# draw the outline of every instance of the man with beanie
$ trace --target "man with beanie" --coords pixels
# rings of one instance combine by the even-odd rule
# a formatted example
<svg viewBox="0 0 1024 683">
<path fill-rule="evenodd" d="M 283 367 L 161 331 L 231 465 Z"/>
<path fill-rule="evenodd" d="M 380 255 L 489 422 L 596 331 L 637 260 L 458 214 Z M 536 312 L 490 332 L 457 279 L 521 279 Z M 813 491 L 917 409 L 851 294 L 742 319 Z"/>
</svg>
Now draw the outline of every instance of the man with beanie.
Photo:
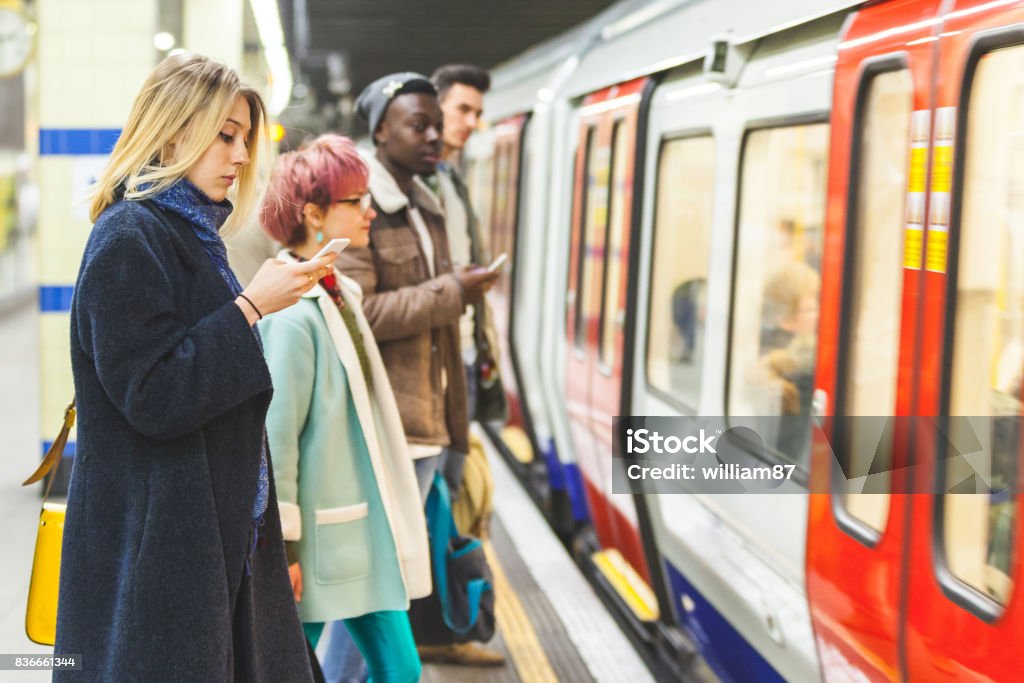
<svg viewBox="0 0 1024 683">
<path fill-rule="evenodd" d="M 445 448 L 462 453 L 467 451 L 468 421 L 465 399 L 465 378 L 459 346 L 458 321 L 467 304 L 477 302 L 497 277 L 470 263 L 454 271 L 450 260 L 443 209 L 416 175 L 433 174 L 440 159 L 442 118 L 433 84 L 424 76 L 410 72 L 386 76 L 369 85 L 356 100 L 357 112 L 368 121 L 376 152 L 366 160 L 370 168 L 370 190 L 377 215 L 371 226 L 369 247 L 343 251 L 337 265 L 363 288 L 363 306 L 386 365 L 414 459 L 424 501 Z"/>
<path fill-rule="evenodd" d="M 424 75 L 408 72 L 385 76 L 368 85 L 356 100 L 356 112 L 367 121 L 376 151 L 366 159 L 370 169 L 369 187 L 377 217 L 371 222 L 369 247 L 343 251 L 337 262 L 339 269 L 358 283 L 363 291 L 363 308 L 383 358 L 398 405 L 424 502 L 448 449 L 462 455 L 468 451 L 468 423 L 465 374 L 461 356 L 458 323 L 467 305 L 477 303 L 498 277 L 473 263 L 452 268 L 443 209 L 419 176 L 434 174 L 442 152 L 442 116 L 433 84 Z M 502 664 L 501 656 L 473 643 L 449 646 L 448 662 L 480 665 Z"/>
</svg>

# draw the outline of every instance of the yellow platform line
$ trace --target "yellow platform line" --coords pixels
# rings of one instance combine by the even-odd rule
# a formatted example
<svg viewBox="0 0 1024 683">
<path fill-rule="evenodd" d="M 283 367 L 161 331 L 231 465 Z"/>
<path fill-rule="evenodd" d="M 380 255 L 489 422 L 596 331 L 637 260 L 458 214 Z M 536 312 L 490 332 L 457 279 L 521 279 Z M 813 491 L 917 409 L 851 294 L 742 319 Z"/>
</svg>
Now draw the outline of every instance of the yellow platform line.
<svg viewBox="0 0 1024 683">
<path fill-rule="evenodd" d="M 494 584 L 496 620 L 517 672 L 523 683 L 557 683 L 558 679 L 540 643 L 535 629 L 507 578 L 488 540 L 483 545 L 492 572 Z"/>
</svg>

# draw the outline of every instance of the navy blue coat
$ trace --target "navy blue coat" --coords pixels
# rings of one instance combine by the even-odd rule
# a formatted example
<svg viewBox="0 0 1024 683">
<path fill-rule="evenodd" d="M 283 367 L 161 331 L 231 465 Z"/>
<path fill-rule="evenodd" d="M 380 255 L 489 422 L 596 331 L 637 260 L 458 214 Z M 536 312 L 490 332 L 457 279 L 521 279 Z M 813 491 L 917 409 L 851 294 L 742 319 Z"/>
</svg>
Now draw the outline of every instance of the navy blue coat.
<svg viewBox="0 0 1024 683">
<path fill-rule="evenodd" d="M 82 654 L 83 672 L 54 673 L 54 681 L 312 681 L 310 665 L 288 578 L 274 485 L 249 578 L 244 574 L 259 467 L 260 440 L 271 395 L 271 378 L 256 339 L 232 294 L 185 220 L 148 202 L 122 201 L 104 211 L 88 238 L 71 309 L 71 354 L 78 408 L 77 450 L 69 491 L 60 582 L 56 654 Z"/>
</svg>

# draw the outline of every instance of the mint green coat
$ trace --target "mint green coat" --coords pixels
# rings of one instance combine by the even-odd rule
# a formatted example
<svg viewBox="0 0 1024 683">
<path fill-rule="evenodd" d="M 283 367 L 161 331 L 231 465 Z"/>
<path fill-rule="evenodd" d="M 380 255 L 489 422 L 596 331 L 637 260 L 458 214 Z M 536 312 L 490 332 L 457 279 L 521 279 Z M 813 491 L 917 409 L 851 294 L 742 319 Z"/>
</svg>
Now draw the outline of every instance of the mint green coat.
<svg viewBox="0 0 1024 683">
<path fill-rule="evenodd" d="M 359 616 L 379 610 L 407 610 L 410 598 L 422 597 L 432 592 L 426 528 L 413 466 L 388 377 L 360 304 L 360 291 L 355 281 L 338 276 L 343 298 L 356 314 L 371 368 L 373 389 L 368 391 L 353 343 L 334 302 L 319 284 L 293 306 L 268 316 L 259 325 L 275 390 L 266 421 L 285 541 L 298 541 L 298 555 L 303 577 L 303 596 L 298 608 L 303 622 L 323 622 Z M 294 261 L 285 251 L 278 258 Z"/>
</svg>

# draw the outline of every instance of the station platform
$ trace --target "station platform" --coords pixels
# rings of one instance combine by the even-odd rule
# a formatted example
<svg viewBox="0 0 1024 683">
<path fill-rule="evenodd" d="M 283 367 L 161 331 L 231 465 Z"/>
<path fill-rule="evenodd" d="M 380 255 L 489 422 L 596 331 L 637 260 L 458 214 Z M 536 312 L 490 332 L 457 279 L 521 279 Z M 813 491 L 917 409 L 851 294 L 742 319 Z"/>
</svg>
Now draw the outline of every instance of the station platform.
<svg viewBox="0 0 1024 683">
<path fill-rule="evenodd" d="M 507 664 L 501 669 L 469 669 L 462 667 L 426 665 L 423 681 L 463 683 L 486 680 L 498 683 L 572 681 L 645 683 L 654 679 L 645 664 L 558 540 L 518 481 L 481 431 L 480 436 L 487 449 L 495 483 L 495 513 L 487 555 L 495 576 L 496 612 L 499 633 L 491 643 L 505 653 Z"/>
<path fill-rule="evenodd" d="M 422 680 L 431 683 L 469 683 L 473 681 L 545 683 L 557 681 L 646 683 L 655 680 L 647 666 L 485 435 L 481 432 L 491 464 L 495 483 L 495 511 L 490 538 L 485 545 L 494 576 L 498 632 L 490 644 L 506 656 L 506 665 L 498 669 L 426 664 Z M 0 653 L 48 655 L 52 649 L 35 645 L 24 634 L 24 614 L 39 505 L 39 491 L 20 488 L 20 482 L 34 469 L 40 456 L 38 311 L 30 304 L 0 316 L 0 374 L 4 384 L 0 396 L 0 427 L 4 457 L 0 459 L 0 536 L 5 539 L 5 558 L 0 564 Z M 50 681 L 48 671 L 4 672 L 0 673 L 0 680 L 35 682 Z"/>
</svg>

